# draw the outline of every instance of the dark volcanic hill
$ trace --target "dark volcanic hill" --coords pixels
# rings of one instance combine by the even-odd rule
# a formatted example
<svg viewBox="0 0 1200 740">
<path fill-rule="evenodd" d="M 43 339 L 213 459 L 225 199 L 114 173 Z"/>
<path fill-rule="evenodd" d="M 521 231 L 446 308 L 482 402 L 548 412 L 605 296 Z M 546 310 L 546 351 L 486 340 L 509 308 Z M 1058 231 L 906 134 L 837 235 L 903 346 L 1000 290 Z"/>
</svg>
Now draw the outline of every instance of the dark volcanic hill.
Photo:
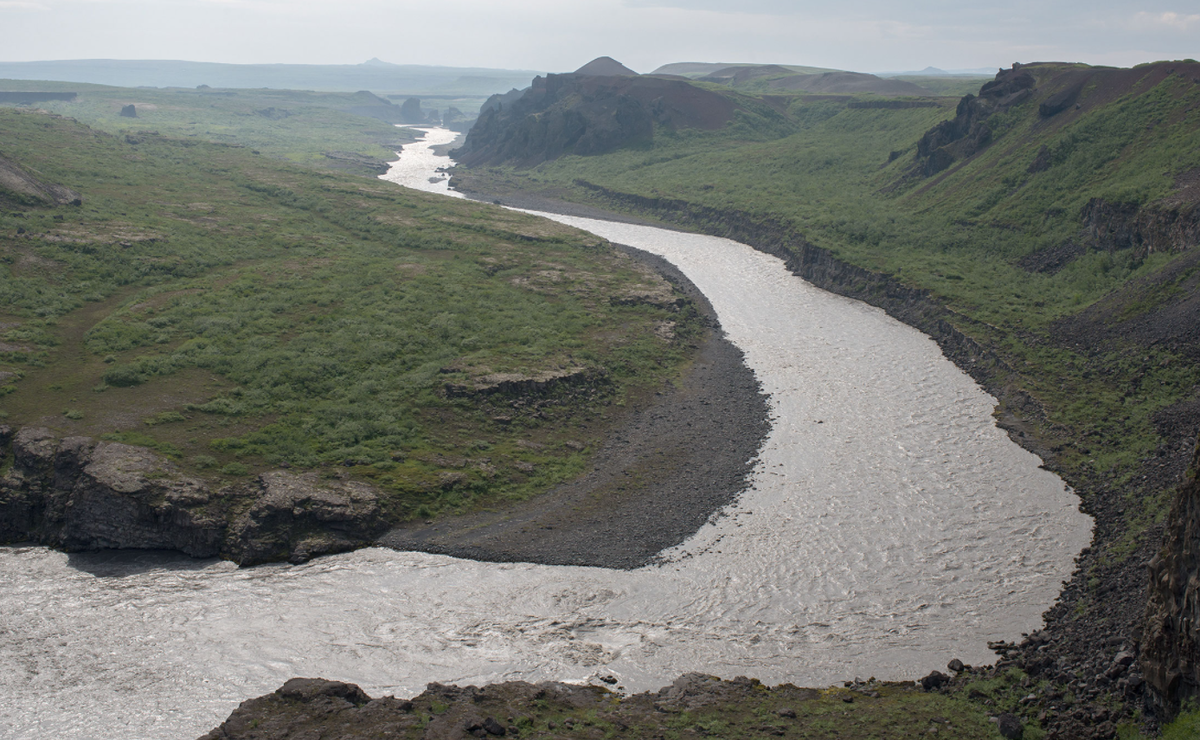
<svg viewBox="0 0 1200 740">
<path fill-rule="evenodd" d="M 489 101 L 461 148 L 452 153 L 459 163 L 471 167 L 507 162 L 527 167 L 566 154 L 593 155 L 651 142 L 656 130 L 691 128 L 711 130 L 725 126 L 738 110 L 747 110 L 748 101 L 735 94 L 722 94 L 681 80 L 639 76 L 596 76 L 581 74 L 551 75 L 535 78 L 532 87 L 517 99 L 510 97 L 498 106 Z"/>
<path fill-rule="evenodd" d="M 574 74 L 589 76 L 638 76 L 638 73 L 630 69 L 624 65 L 610 57 L 602 56 L 577 69 Z"/>
</svg>

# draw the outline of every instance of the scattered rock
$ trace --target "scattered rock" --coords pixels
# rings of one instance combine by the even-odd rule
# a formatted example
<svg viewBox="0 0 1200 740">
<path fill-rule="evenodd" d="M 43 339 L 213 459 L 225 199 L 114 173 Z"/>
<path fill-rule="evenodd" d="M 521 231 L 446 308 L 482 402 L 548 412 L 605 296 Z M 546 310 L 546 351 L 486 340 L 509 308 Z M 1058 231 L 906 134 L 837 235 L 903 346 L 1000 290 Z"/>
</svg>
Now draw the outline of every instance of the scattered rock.
<svg viewBox="0 0 1200 740">
<path fill-rule="evenodd" d="M 1014 715 L 1009 713 L 999 715 L 997 724 L 1000 734 L 1009 740 L 1020 740 L 1023 736 L 1024 729 L 1020 719 Z"/>
<path fill-rule="evenodd" d="M 950 679 L 947 675 L 935 670 L 920 680 L 919 682 L 923 689 L 927 691 L 932 691 L 937 689 L 948 683 Z"/>
</svg>

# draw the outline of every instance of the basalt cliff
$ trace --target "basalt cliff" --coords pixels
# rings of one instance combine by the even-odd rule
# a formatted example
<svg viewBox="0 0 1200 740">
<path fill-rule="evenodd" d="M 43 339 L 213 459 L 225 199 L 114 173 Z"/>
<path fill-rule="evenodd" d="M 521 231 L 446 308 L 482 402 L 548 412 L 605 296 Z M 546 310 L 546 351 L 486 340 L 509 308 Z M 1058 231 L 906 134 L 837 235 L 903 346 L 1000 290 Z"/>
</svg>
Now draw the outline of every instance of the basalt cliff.
<svg viewBox="0 0 1200 740">
<path fill-rule="evenodd" d="M 0 427 L 0 446 L 11 457 L 0 481 L 0 542 L 31 541 L 69 551 L 124 548 L 177 550 L 195 557 L 223 557 L 245 566 L 282 559 L 300 563 L 317 555 L 344 551 L 368 545 L 387 528 L 374 491 L 364 484 L 337 480 L 320 480 L 316 473 L 297 474 L 284 470 L 265 473 L 251 483 L 213 489 L 208 483 L 182 474 L 170 461 L 147 449 L 84 437 L 59 438 L 47 429 Z"/>
</svg>

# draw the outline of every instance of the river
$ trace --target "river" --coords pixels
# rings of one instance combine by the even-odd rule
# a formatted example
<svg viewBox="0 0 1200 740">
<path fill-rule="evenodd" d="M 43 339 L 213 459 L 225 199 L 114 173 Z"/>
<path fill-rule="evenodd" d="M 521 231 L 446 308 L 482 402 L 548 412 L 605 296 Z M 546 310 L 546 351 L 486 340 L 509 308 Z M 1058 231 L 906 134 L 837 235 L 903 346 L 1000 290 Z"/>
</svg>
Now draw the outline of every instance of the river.
<svg viewBox="0 0 1200 740">
<path fill-rule="evenodd" d="M 661 256 L 676 264 L 709 298 L 725 330 L 769 393 L 774 424 L 746 491 L 732 508 L 668 554 L 668 563 L 630 571 L 477 562 L 373 548 L 298 565 L 273 565 L 241 570 L 228 563 L 137 551 L 70 556 L 38 547 L 0 548 L 0 736 L 8 738 L 171 739 L 199 736 L 223 720 L 241 700 L 269 692 L 293 676 L 319 676 L 358 683 L 371 694 L 415 695 L 430 681 L 476 684 L 504 679 L 590 681 L 612 674 L 628 692 L 656 688 L 689 671 L 819 686 L 853 678 L 912 679 L 954 659 L 977 664 L 993 660 L 984 643 L 1036 630 L 1092 530 L 1073 493 L 992 423 L 994 400 L 944 357 L 931 339 L 864 304 L 826 293 L 787 273 L 781 261 L 729 240 L 625 224 L 546 215 Z M 449 193 L 434 169 L 450 163 L 427 150 L 454 135 L 435 128 L 422 143 L 410 145 L 385 179 L 434 192 Z"/>
</svg>

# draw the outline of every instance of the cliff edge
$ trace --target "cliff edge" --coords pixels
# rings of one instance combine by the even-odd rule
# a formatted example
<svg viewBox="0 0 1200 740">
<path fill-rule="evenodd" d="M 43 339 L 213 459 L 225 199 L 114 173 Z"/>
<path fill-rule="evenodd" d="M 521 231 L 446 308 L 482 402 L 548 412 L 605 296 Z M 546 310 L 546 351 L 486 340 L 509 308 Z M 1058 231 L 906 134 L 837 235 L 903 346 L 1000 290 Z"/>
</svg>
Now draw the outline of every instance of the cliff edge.
<svg viewBox="0 0 1200 740">
<path fill-rule="evenodd" d="M 1149 563 L 1150 592 L 1147 604 L 1141 656 L 1141 666 L 1151 691 L 1147 697 L 1160 716 L 1171 717 L 1177 714 L 1183 701 L 1200 696 L 1200 469 L 1200 446 L 1197 446 L 1189 476 L 1181 487 L 1167 519 L 1163 548 Z"/>
</svg>

